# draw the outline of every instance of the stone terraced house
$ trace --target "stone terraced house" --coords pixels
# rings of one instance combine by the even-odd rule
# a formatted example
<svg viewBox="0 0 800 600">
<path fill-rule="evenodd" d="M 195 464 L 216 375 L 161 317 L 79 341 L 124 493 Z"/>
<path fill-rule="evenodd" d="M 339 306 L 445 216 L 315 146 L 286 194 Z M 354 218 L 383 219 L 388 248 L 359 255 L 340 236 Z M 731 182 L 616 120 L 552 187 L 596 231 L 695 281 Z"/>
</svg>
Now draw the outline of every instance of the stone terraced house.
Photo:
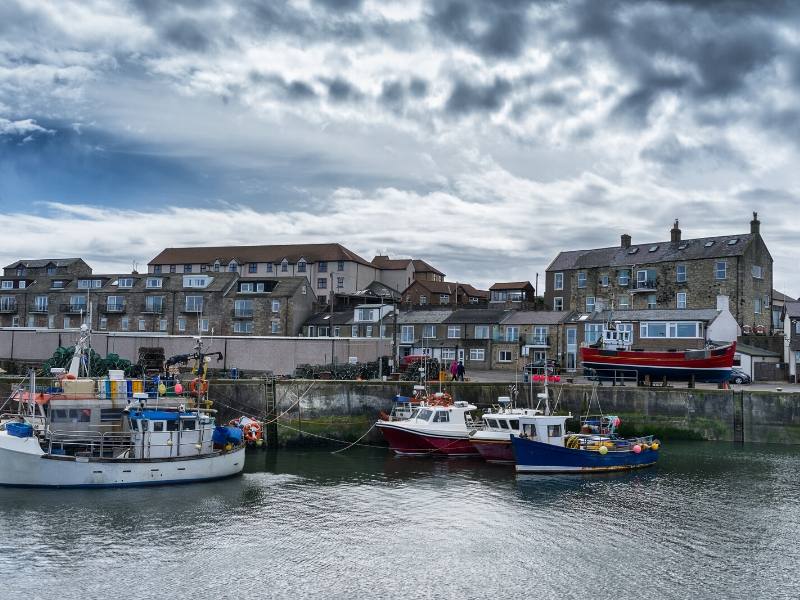
<svg viewBox="0 0 800 600">
<path fill-rule="evenodd" d="M 760 223 L 755 212 L 748 232 L 705 238 L 683 239 L 676 220 L 670 234 L 670 241 L 634 245 L 630 235 L 622 235 L 620 246 L 586 250 L 562 251 L 547 268 L 545 302 L 548 307 L 558 311 L 579 311 L 589 313 L 612 306 L 615 312 L 648 309 L 715 309 L 718 296 L 730 297 L 730 311 L 743 330 L 766 334 L 772 329 L 771 308 L 773 277 L 773 260 L 760 233 Z"/>
</svg>

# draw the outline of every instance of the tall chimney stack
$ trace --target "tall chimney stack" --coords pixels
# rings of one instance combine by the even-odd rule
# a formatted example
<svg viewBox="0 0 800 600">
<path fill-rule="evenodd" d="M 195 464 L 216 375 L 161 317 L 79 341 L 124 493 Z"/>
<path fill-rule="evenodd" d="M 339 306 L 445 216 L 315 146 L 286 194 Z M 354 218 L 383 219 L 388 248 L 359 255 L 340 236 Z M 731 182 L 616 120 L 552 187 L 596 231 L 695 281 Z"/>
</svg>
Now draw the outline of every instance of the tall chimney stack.
<svg viewBox="0 0 800 600">
<path fill-rule="evenodd" d="M 760 222 L 758 218 L 757 212 L 753 212 L 753 219 L 750 223 L 751 229 L 751 234 L 760 234 Z"/>
<path fill-rule="evenodd" d="M 630 248 L 631 244 L 631 236 L 628 234 L 622 234 L 621 237 L 621 247 L 624 248 Z"/>
<path fill-rule="evenodd" d="M 681 231 L 679 227 L 679 222 L 677 218 L 674 223 L 673 227 L 670 231 L 671 237 L 671 242 L 681 242 Z"/>
</svg>

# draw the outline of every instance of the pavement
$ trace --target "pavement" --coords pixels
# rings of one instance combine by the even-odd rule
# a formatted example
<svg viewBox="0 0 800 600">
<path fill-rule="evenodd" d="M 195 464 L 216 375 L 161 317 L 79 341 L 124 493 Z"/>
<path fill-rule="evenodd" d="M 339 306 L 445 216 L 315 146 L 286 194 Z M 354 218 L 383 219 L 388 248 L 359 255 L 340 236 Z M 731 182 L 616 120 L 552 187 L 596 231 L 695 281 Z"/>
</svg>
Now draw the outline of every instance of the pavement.
<svg viewBox="0 0 800 600">
<path fill-rule="evenodd" d="M 472 370 L 464 375 L 468 381 L 479 382 L 512 384 L 516 382 L 520 385 L 523 381 L 523 376 L 520 372 L 496 370 L 486 371 Z M 783 382 L 757 382 L 752 384 L 741 385 L 731 384 L 731 388 L 737 391 L 762 391 L 790 393 L 800 393 L 800 384 L 795 384 Z M 573 376 L 573 380 L 575 384 L 591 385 L 593 382 L 583 377 Z M 707 383 L 698 383 L 695 388 L 702 389 L 718 389 L 717 384 Z M 669 387 L 676 389 L 687 389 L 687 384 L 683 382 L 676 382 Z M 609 383 L 604 382 L 602 385 L 611 387 Z M 626 384 L 632 387 L 633 383 Z"/>
</svg>

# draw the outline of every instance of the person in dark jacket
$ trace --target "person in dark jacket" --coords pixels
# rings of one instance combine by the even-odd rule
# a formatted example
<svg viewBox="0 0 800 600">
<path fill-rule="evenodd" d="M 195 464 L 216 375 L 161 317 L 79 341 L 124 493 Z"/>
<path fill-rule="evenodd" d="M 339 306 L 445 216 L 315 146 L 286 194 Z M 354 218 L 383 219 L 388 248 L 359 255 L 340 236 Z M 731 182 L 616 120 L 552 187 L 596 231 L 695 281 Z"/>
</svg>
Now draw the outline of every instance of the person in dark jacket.
<svg viewBox="0 0 800 600">
<path fill-rule="evenodd" d="M 463 381 L 464 381 L 465 368 L 462 361 L 460 359 L 457 366 L 457 370 L 458 380 Z"/>
</svg>

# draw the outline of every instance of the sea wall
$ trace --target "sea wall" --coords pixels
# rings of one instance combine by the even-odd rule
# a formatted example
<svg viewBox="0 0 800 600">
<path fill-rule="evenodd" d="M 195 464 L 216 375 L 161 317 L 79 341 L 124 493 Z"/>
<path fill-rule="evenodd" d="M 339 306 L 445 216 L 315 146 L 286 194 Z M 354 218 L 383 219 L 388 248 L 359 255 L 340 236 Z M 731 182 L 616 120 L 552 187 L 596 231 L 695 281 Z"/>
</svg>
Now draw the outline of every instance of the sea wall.
<svg viewBox="0 0 800 600">
<path fill-rule="evenodd" d="M 559 408 L 576 415 L 601 412 L 621 416 L 624 432 L 651 432 L 666 438 L 682 438 L 763 443 L 800 444 L 800 394 L 770 392 L 697 389 L 649 388 L 630 386 L 603 386 L 596 389 L 583 385 L 551 386 L 551 397 L 559 403 Z M 389 411 L 395 394 L 411 394 L 412 384 L 401 382 L 357 382 L 288 380 L 276 382 L 276 396 L 279 445 L 324 442 L 326 438 L 354 440 L 366 432 L 378 417 L 380 411 Z M 266 412 L 264 383 L 254 380 L 216 381 L 212 386 L 218 409 L 226 417 L 244 413 L 262 417 Z M 503 384 L 457 382 L 443 385 L 458 400 L 464 400 L 484 409 L 494 405 L 498 396 L 510 394 L 508 386 Z M 529 406 L 530 389 L 526 387 L 517 397 L 517 405 Z M 379 432 L 373 430 L 364 439 L 370 443 L 381 443 Z M 533 389 L 534 397 L 541 389 Z"/>
<path fill-rule="evenodd" d="M 551 386 L 551 396 L 561 410 L 577 416 L 587 412 L 619 415 L 622 420 L 622 432 L 650 432 L 666 439 L 696 439 L 761 443 L 800 444 L 800 393 L 672 388 L 649 388 L 630 386 L 603 386 L 595 389 L 584 385 Z M 354 441 L 366 433 L 364 443 L 383 443 L 380 433 L 371 427 L 382 411 L 389 411 L 395 394 L 411 395 L 412 384 L 404 382 L 369 382 L 306 380 L 278 380 L 275 384 L 275 410 L 269 414 L 277 417 L 276 439 L 279 446 L 323 444 L 338 440 Z M 222 380 L 211 381 L 211 395 L 222 422 L 244 414 L 264 419 L 270 408 L 267 402 L 269 385 L 265 379 Z M 457 382 L 445 384 L 442 389 L 449 392 L 458 400 L 464 400 L 484 409 L 494 405 L 498 396 L 510 394 L 507 384 Z M 19 378 L 0 378 L 0 400 L 7 398 L 12 384 Z M 517 395 L 518 406 L 530 406 L 530 388 L 525 388 Z M 542 388 L 533 388 L 534 398 Z"/>
</svg>

